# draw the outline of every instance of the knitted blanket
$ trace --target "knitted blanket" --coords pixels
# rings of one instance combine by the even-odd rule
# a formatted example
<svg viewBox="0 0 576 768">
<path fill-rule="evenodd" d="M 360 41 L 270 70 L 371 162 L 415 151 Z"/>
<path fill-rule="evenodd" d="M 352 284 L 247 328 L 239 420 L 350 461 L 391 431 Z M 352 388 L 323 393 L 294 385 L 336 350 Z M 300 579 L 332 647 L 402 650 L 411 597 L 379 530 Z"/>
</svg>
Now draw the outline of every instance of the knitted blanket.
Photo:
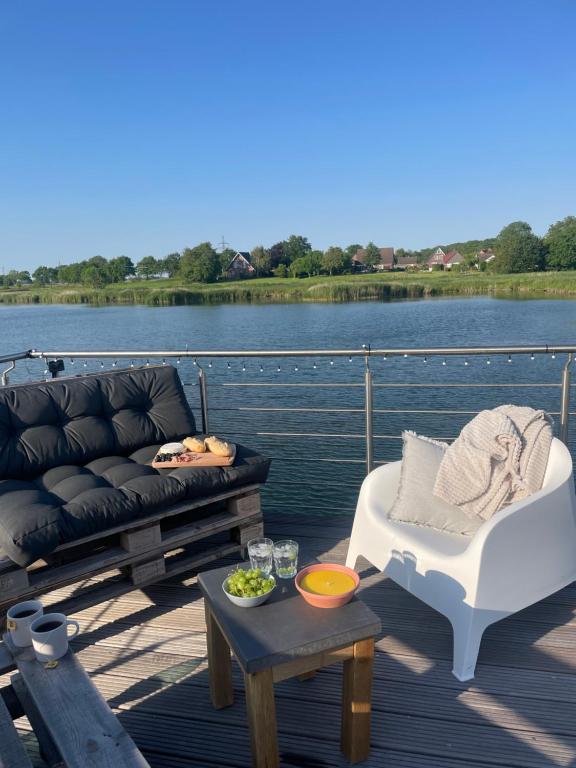
<svg viewBox="0 0 576 768">
<path fill-rule="evenodd" d="M 552 419 L 544 411 L 512 405 L 503 405 L 491 410 L 482 411 L 463 428 L 459 436 L 446 451 L 436 478 L 434 494 L 447 502 L 458 506 L 470 516 L 479 516 L 486 520 L 505 505 L 524 498 L 542 487 L 552 438 Z"/>
</svg>

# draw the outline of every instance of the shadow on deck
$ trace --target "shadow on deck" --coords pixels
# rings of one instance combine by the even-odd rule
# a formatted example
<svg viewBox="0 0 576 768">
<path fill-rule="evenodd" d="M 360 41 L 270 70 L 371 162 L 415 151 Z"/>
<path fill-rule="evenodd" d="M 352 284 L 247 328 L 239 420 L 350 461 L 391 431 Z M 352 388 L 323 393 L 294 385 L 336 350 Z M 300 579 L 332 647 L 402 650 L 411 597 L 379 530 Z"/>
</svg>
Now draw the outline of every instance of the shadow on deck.
<svg viewBox="0 0 576 768">
<path fill-rule="evenodd" d="M 361 597 L 380 616 L 384 630 L 377 642 L 373 703 L 372 752 L 365 768 L 460 768 L 576 766 L 576 585 L 516 615 L 489 628 L 485 634 L 475 680 L 463 684 L 451 675 L 451 632 L 449 622 L 364 563 Z M 234 665 L 236 702 L 232 708 L 215 712 L 209 702 L 203 603 L 194 577 L 181 581 L 165 582 L 75 614 L 83 630 L 75 646 L 79 659 L 154 768 L 211 767 L 250 767 L 249 742 L 240 669 Z M 339 750 L 341 668 L 335 665 L 320 672 L 315 679 L 303 683 L 293 679 L 275 686 L 282 767 L 319 768 L 348 765 Z M 309 559 L 344 561 L 351 522 L 349 518 L 267 516 L 266 531 L 273 538 L 293 537 L 301 541 L 302 563 Z"/>
</svg>

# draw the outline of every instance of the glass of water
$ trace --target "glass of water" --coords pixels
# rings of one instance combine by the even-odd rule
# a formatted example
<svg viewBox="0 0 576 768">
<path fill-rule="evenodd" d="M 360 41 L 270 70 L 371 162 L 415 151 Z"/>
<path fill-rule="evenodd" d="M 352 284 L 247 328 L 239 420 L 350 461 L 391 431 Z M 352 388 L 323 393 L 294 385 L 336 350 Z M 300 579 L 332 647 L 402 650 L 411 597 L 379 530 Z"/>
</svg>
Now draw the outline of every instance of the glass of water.
<svg viewBox="0 0 576 768">
<path fill-rule="evenodd" d="M 273 560 L 273 540 L 266 538 L 257 538 L 249 541 L 247 545 L 248 553 L 252 569 L 260 569 L 265 577 L 269 576 L 272 570 Z"/>
<path fill-rule="evenodd" d="M 273 552 L 276 574 L 281 578 L 287 579 L 295 577 L 297 572 L 298 556 L 298 542 L 291 540 L 283 540 L 275 543 Z"/>
</svg>

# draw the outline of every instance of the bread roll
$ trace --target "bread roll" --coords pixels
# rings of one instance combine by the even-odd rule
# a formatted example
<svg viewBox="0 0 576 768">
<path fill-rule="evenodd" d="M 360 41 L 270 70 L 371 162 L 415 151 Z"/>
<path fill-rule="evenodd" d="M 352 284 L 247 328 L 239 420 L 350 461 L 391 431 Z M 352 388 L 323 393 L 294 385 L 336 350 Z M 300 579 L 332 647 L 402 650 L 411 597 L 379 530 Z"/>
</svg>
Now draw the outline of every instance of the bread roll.
<svg viewBox="0 0 576 768">
<path fill-rule="evenodd" d="M 205 439 L 205 444 L 208 450 L 218 456 L 226 457 L 230 457 L 233 455 L 234 451 L 233 445 L 214 436 L 210 436 Z"/>
<path fill-rule="evenodd" d="M 183 440 L 184 447 L 190 451 L 196 453 L 203 453 L 206 451 L 206 447 L 204 439 L 199 437 L 188 437 Z"/>
</svg>

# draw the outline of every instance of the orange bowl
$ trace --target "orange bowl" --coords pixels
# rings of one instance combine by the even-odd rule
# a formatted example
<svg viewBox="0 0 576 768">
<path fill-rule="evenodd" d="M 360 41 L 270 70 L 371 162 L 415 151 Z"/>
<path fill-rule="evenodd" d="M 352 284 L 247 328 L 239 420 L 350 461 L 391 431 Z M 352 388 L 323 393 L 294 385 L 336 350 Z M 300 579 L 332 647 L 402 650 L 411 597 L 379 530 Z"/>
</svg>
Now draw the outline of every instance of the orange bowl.
<svg viewBox="0 0 576 768">
<path fill-rule="evenodd" d="M 351 600 L 360 583 L 360 576 L 353 570 L 343 565 L 328 563 L 320 563 L 306 567 L 297 573 L 295 580 L 295 586 L 302 596 L 310 605 L 320 608 L 335 608 L 343 606 Z M 335 595 L 323 595 L 310 592 L 305 589 L 301 586 L 302 579 L 309 573 L 322 570 L 329 570 L 341 572 L 351 577 L 354 581 L 354 585 L 353 589 L 343 593 Z"/>
</svg>

